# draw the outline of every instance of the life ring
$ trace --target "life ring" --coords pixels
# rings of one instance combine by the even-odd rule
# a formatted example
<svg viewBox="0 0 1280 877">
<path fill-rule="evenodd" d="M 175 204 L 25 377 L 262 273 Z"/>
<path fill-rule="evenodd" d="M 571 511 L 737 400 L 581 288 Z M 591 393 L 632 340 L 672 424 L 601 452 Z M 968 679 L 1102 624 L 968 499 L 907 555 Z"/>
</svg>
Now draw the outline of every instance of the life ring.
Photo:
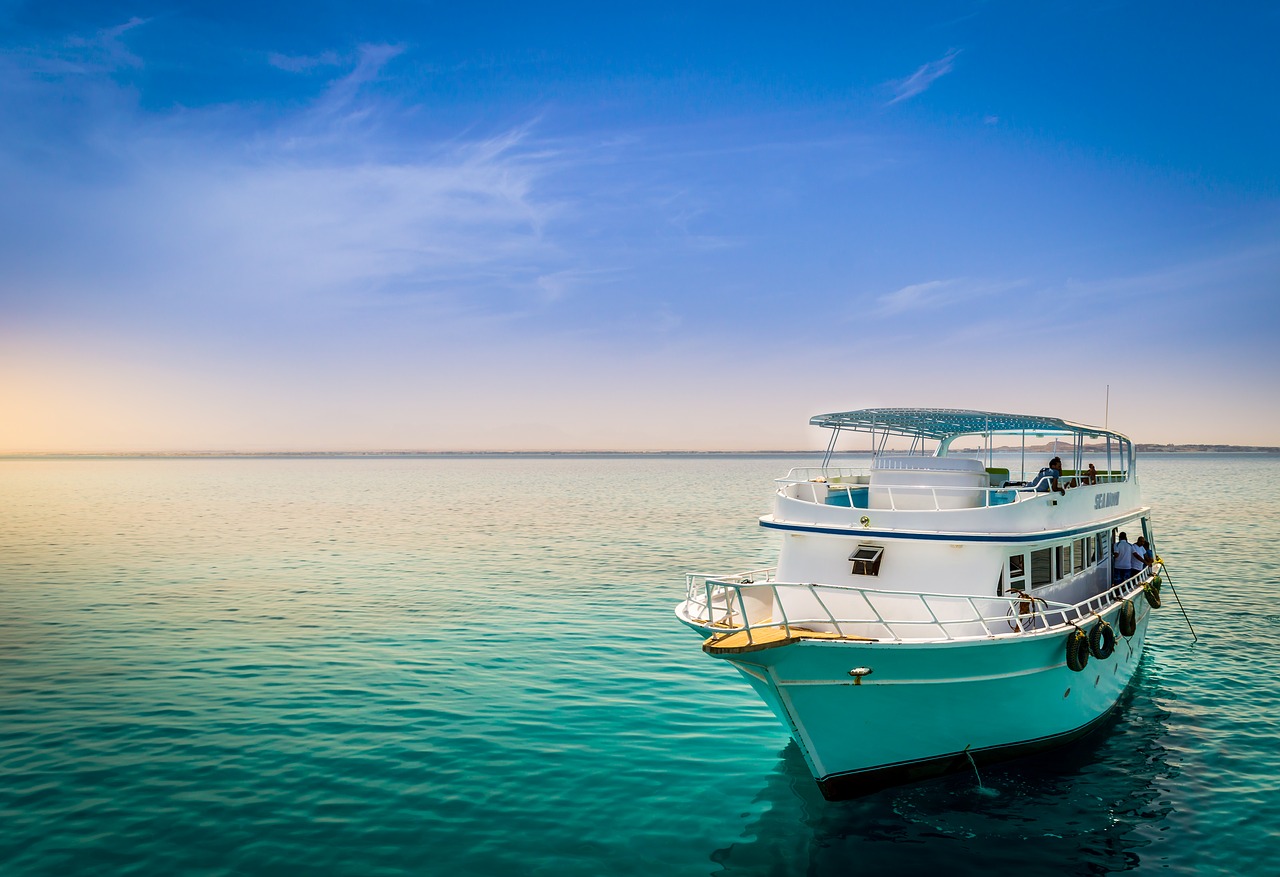
<svg viewBox="0 0 1280 877">
<path fill-rule="evenodd" d="M 1089 653 L 1100 661 L 1109 658 L 1114 651 L 1116 640 L 1115 634 L 1111 626 L 1104 620 L 1100 619 L 1091 630 L 1088 636 Z"/>
<path fill-rule="evenodd" d="M 1152 582 L 1148 582 L 1143 585 L 1143 590 L 1146 600 L 1153 609 L 1158 609 L 1161 605 L 1161 600 L 1159 592 L 1159 587 L 1152 584 Z"/>
<path fill-rule="evenodd" d="M 1089 661 L 1089 636 L 1083 631 L 1077 628 L 1069 634 L 1066 643 L 1066 659 L 1067 665 L 1072 671 L 1079 672 L 1083 670 Z"/>
<path fill-rule="evenodd" d="M 1136 631 L 1136 608 L 1131 600 L 1126 600 L 1122 603 L 1118 618 L 1118 624 L 1121 634 L 1126 637 L 1132 637 Z"/>
</svg>

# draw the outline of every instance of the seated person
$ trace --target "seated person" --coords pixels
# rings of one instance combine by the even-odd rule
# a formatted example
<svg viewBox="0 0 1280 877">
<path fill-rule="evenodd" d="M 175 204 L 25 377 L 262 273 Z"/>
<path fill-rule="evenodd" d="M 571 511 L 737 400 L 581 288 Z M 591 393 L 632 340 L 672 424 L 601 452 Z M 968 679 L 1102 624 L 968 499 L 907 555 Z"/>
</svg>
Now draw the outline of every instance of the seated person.
<svg viewBox="0 0 1280 877">
<path fill-rule="evenodd" d="M 1098 474 L 1094 464 L 1090 463 L 1087 469 L 1083 474 L 1083 479 L 1082 483 L 1088 485 L 1096 485 Z"/>
<path fill-rule="evenodd" d="M 1054 457 L 1047 467 L 1041 469 L 1028 485 L 1038 492 L 1056 491 L 1065 495 L 1065 489 L 1058 484 L 1061 477 L 1062 464 L 1059 457 Z"/>
</svg>

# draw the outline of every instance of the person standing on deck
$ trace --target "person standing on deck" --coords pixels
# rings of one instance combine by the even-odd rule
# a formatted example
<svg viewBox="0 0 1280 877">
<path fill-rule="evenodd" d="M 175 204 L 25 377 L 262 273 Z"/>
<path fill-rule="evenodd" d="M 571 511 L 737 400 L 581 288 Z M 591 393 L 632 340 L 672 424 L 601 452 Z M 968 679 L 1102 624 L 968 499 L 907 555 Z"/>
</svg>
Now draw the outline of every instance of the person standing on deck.
<svg viewBox="0 0 1280 877">
<path fill-rule="evenodd" d="M 1145 536 L 1140 536 L 1136 541 L 1134 548 L 1135 557 L 1131 568 L 1134 574 L 1140 572 L 1146 567 L 1152 564 L 1153 554 L 1146 541 Z"/>
<path fill-rule="evenodd" d="M 1113 548 L 1112 584 L 1116 585 L 1124 581 L 1137 572 L 1132 568 L 1134 564 L 1138 564 L 1140 569 L 1142 564 L 1142 560 L 1135 558 L 1135 547 L 1127 541 L 1127 536 L 1126 532 L 1120 532 L 1119 537 Z"/>
</svg>

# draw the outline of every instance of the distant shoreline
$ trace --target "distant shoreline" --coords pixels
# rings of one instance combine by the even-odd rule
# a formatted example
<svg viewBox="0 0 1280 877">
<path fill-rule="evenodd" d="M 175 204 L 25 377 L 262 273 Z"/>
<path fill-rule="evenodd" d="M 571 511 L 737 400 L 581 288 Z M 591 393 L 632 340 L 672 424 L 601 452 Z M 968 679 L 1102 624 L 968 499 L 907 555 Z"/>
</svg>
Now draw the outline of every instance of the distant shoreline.
<svg viewBox="0 0 1280 877">
<path fill-rule="evenodd" d="M 666 450 L 644 451 L 594 450 L 410 451 L 201 451 L 179 452 L 16 452 L 0 453 L 0 460 L 45 459 L 306 459 L 343 458 L 393 459 L 402 458 L 549 458 L 562 457 L 585 458 L 636 457 L 768 457 L 792 456 L 821 457 L 825 449 L 806 450 L 762 450 L 740 451 L 716 450 Z M 1193 444 L 1137 444 L 1137 452 L 1149 454 L 1280 454 L 1280 446 L 1248 446 Z M 1005 446 L 992 449 L 993 454 L 1021 453 L 1022 448 Z M 863 456 L 866 450 L 850 450 L 836 454 L 840 456 Z M 1029 453 L 1047 453 L 1050 447 L 1028 447 L 1024 450 Z M 967 453 L 983 452 L 978 448 L 955 448 L 952 452 Z M 1105 452 L 1105 448 L 1087 447 L 1086 454 Z"/>
</svg>

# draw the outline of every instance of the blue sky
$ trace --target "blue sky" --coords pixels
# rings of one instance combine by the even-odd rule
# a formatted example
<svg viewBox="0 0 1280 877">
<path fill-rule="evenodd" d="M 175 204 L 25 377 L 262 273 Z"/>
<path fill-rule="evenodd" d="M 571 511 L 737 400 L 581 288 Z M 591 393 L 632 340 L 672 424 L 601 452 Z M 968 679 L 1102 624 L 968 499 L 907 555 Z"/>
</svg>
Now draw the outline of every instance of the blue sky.
<svg viewBox="0 0 1280 877">
<path fill-rule="evenodd" d="M 0 3 L 0 451 L 596 448 L 637 449 L 818 447 L 810 414 L 870 406 L 931 405 L 1041 413 L 1100 423 L 1111 384 L 1110 424 L 1140 440 L 1280 444 L 1280 113 L 1280 10 L 1265 5 L 945 3 L 890 10 L 874 4 L 786 9 L 761 5 L 460 4 Z"/>
</svg>

